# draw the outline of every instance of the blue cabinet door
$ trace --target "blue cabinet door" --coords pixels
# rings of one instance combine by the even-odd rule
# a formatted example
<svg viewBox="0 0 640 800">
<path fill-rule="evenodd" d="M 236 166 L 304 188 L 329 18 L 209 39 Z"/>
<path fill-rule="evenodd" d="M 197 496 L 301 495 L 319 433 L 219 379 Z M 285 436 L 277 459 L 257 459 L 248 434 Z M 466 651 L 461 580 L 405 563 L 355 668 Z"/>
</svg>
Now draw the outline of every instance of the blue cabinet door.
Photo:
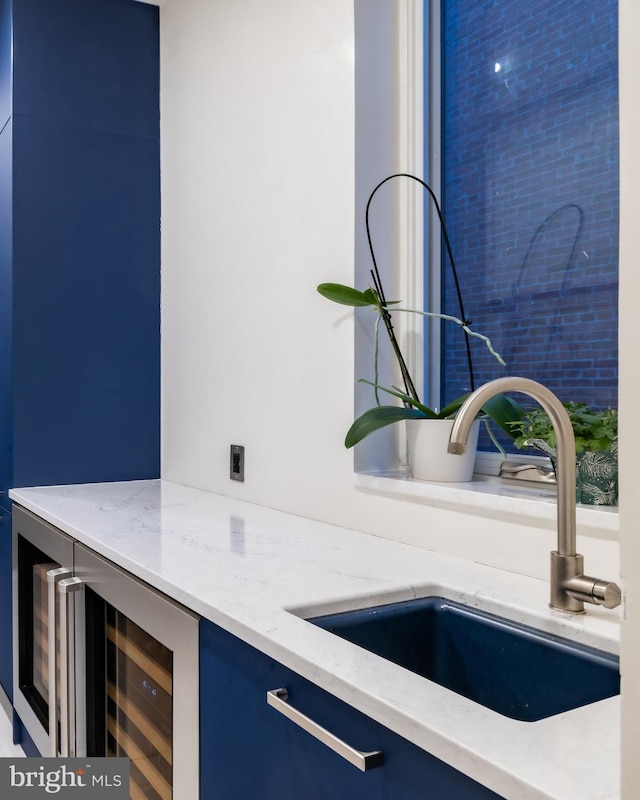
<svg viewBox="0 0 640 800">
<path fill-rule="evenodd" d="M 13 260 L 13 483 L 18 486 L 158 478 L 160 451 L 160 361 L 159 140 L 71 125 L 59 121 L 13 116 Z"/>
<path fill-rule="evenodd" d="M 497 795 L 326 692 L 262 653 L 203 619 L 201 626 L 201 800 L 372 800 L 500 800 Z M 351 746 L 364 751 L 383 750 L 384 765 L 363 773 L 269 706 L 266 701 L 267 690 L 287 688 L 289 703 Z"/>
<path fill-rule="evenodd" d="M 159 117 L 159 9 L 127 0 L 0 0 L 0 489 L 20 486 L 158 478 L 160 466 L 160 226 Z"/>
</svg>

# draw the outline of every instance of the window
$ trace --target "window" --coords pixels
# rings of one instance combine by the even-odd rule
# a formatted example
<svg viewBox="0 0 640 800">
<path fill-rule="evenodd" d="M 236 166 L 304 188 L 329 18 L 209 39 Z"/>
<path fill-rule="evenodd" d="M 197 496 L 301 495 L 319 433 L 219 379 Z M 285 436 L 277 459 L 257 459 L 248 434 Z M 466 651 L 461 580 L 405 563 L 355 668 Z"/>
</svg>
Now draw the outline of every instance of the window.
<svg viewBox="0 0 640 800">
<path fill-rule="evenodd" d="M 617 406 L 618 194 L 617 0 L 540 0 L 540 3 L 513 2 L 513 0 L 445 0 L 429 13 L 425 4 L 426 29 L 439 38 L 429 50 L 433 55 L 441 47 L 441 72 L 427 80 L 440 112 L 440 136 L 432 136 L 425 164 L 435 164 L 441 159 L 440 197 L 457 267 L 467 316 L 474 329 L 488 336 L 508 364 L 502 369 L 481 343 L 471 342 L 476 386 L 503 374 L 523 375 L 544 383 L 563 400 L 579 400 L 595 407 Z M 470 386 L 464 337 L 456 326 L 439 325 L 439 342 L 432 337 L 424 374 L 429 374 L 429 398 L 438 406 L 468 391 Z M 443 254 L 430 284 L 430 307 L 460 316 L 450 265 Z M 424 258 L 430 270 L 435 259 Z"/>
<path fill-rule="evenodd" d="M 367 287 L 371 263 L 364 228 L 364 208 L 373 186 L 392 173 L 406 172 L 426 178 L 441 200 L 462 289 L 466 315 L 475 330 L 488 336 L 507 363 L 506 369 L 497 364 L 481 341 L 471 340 L 475 386 L 502 375 L 523 375 L 543 382 L 563 400 L 580 400 L 595 407 L 617 406 L 618 184 L 617 0 L 542 0 L 535 4 L 500 0 L 356 0 L 356 287 Z M 393 181 L 376 197 L 371 219 L 376 255 L 388 296 L 401 299 L 406 305 L 460 316 L 449 263 L 442 251 L 437 220 L 425 193 L 413 181 Z M 394 318 L 404 354 L 421 397 L 432 407 L 440 407 L 470 389 L 464 336 L 457 326 L 400 314 Z M 403 426 L 391 426 L 360 443 L 355 454 L 356 472 L 385 471 L 404 462 Z M 370 315 L 356 313 L 356 377 L 371 378 L 373 343 Z M 355 415 L 372 406 L 372 389 L 367 384 L 356 384 Z M 381 384 L 398 382 L 393 364 L 381 361 Z M 485 436 L 480 447 L 501 458 Z"/>
</svg>

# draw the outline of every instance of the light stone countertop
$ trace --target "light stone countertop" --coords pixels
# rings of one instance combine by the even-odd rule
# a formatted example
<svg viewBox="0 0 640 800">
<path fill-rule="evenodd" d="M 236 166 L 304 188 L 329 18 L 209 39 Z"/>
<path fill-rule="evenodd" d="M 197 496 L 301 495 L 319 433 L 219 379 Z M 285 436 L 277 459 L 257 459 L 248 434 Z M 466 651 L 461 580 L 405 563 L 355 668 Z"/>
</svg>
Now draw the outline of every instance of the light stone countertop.
<svg viewBox="0 0 640 800">
<path fill-rule="evenodd" d="M 571 618 L 548 608 L 548 583 L 541 581 L 206 492 L 160 480 L 17 489 L 9 497 L 106 558 L 295 671 L 509 800 L 615 800 L 619 797 L 620 697 L 612 698 L 534 723 L 513 721 L 307 623 L 302 616 L 438 594 L 614 653 L 619 649 L 619 614 L 594 607 L 585 615 Z"/>
</svg>

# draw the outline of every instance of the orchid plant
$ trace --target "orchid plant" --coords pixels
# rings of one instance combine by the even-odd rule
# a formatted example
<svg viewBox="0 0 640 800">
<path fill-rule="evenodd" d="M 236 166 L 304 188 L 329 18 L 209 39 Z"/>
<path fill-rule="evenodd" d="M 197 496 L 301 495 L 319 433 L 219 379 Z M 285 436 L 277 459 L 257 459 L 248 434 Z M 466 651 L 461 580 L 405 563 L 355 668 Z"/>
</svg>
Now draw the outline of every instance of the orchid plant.
<svg viewBox="0 0 640 800">
<path fill-rule="evenodd" d="M 345 446 L 349 449 L 374 431 L 399 421 L 410 419 L 445 419 L 454 417 L 468 395 L 460 397 L 439 411 L 430 408 L 421 402 L 399 347 L 393 328 L 389 306 L 394 306 L 394 312 L 418 314 L 422 316 L 439 318 L 456 324 L 461 327 L 465 334 L 482 340 L 490 352 L 503 367 L 505 363 L 489 338 L 471 329 L 468 322 L 451 315 L 399 307 L 398 303 L 384 300 L 380 284 L 362 291 L 341 284 L 323 283 L 317 287 L 319 294 L 334 302 L 353 307 L 371 307 L 376 313 L 374 328 L 374 355 L 373 380 L 359 379 L 363 382 L 373 386 L 376 406 L 368 410 L 354 421 L 346 435 Z M 386 387 L 380 385 L 378 364 L 379 352 L 379 331 L 381 321 L 385 324 L 391 345 L 398 362 L 404 385 L 404 391 L 396 386 Z M 485 415 L 511 436 L 513 423 L 523 418 L 523 412 L 519 404 L 505 395 L 499 395 L 487 401 L 482 410 Z M 380 400 L 380 391 L 400 399 L 404 405 L 383 405 Z M 498 448 L 502 450 L 488 426 L 490 436 Z"/>
<path fill-rule="evenodd" d="M 349 449 L 374 431 L 404 419 L 446 419 L 454 416 L 468 395 L 460 397 L 438 412 L 428 407 L 421 402 L 401 351 L 393 327 L 390 306 L 394 306 L 394 311 L 439 318 L 459 325 L 464 332 L 471 389 L 475 389 L 470 344 L 470 337 L 476 337 L 483 341 L 501 365 L 505 365 L 500 355 L 495 351 L 489 338 L 472 330 L 465 314 L 460 285 L 450 242 L 441 209 L 432 188 L 420 178 L 407 173 L 396 173 L 379 182 L 370 194 L 366 205 L 365 216 L 366 231 L 373 267 L 371 274 L 373 285 L 363 291 L 342 284 L 326 283 L 318 285 L 318 290 L 324 297 L 341 304 L 354 307 L 369 307 L 376 311 L 374 345 L 374 370 L 373 381 L 363 381 L 373 386 L 376 405 L 355 420 L 346 435 L 345 446 Z M 370 208 L 375 194 L 388 182 L 397 178 L 408 179 L 422 186 L 432 200 L 439 219 L 443 241 L 449 258 L 459 305 L 461 318 L 439 313 L 397 307 L 399 303 L 386 300 L 374 252 L 369 221 Z M 404 391 L 396 386 L 384 387 L 379 385 L 378 357 L 379 353 L 379 330 L 381 321 L 385 327 L 402 376 Z M 482 411 L 510 436 L 512 436 L 512 422 L 522 419 L 523 411 L 516 402 L 504 395 L 499 395 L 488 401 Z M 380 391 L 401 399 L 403 406 L 383 405 L 380 401 Z M 487 425 L 490 437 L 500 451 L 504 452 Z"/>
</svg>

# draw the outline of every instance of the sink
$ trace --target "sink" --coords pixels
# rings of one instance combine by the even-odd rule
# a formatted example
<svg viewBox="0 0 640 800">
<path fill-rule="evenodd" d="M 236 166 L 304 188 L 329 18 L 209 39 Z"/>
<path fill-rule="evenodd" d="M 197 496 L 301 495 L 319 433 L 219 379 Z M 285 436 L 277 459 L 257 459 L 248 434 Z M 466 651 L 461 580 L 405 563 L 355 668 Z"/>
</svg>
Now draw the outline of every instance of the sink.
<svg viewBox="0 0 640 800">
<path fill-rule="evenodd" d="M 369 651 L 499 713 L 515 720 L 533 722 L 619 694 L 620 688 L 619 661 L 617 656 L 439 597 L 427 597 L 383 606 L 316 617 L 308 621 Z"/>
</svg>

